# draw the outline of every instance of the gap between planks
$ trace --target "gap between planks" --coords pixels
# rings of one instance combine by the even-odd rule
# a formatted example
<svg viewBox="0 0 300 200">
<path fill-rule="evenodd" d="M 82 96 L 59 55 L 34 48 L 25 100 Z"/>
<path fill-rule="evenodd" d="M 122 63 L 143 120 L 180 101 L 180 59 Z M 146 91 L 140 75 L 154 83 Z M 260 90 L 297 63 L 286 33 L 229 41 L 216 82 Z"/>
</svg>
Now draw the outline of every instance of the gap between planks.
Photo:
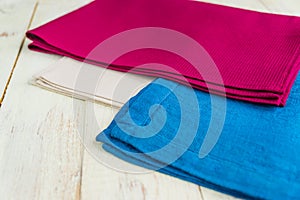
<svg viewBox="0 0 300 200">
<path fill-rule="evenodd" d="M 0 109 L 1 107 L 3 102 L 9 85 L 13 75 L 15 69 L 19 58 L 25 43 L 26 36 L 24 35 L 19 48 L 17 55 L 13 64 L 13 66 L 8 78 L 7 82 L 6 82 L 4 90 L 2 95 L 0 99 Z M 34 7 L 33 11 L 26 29 L 26 32 L 30 27 L 31 25 L 35 14 L 38 6 L 39 4 L 38 0 L 37 0 Z"/>
</svg>

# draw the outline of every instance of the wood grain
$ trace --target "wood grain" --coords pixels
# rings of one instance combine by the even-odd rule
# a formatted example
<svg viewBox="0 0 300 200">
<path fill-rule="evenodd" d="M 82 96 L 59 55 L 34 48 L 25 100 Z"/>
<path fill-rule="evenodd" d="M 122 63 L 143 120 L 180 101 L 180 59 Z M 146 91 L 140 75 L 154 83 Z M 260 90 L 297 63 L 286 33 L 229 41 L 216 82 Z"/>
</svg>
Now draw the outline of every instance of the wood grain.
<svg viewBox="0 0 300 200">
<path fill-rule="evenodd" d="M 53 56 L 35 53 L 30 51 L 24 47 L 21 52 L 5 98 L 2 105 L 0 115 L 0 193 L 2 199 L 79 199 L 80 194 L 82 148 L 76 127 L 77 121 L 82 121 L 81 117 L 84 107 L 77 107 L 78 111 L 73 109 L 73 100 L 62 96 L 39 89 L 28 84 L 28 80 L 37 72 L 59 58 L 59 56 Z M 42 23 L 77 7 L 83 4 L 81 2 L 68 4 L 67 2 L 59 4 L 58 1 L 51 3 L 39 3 L 36 14 L 33 20 L 33 27 Z M 26 39 L 25 46 L 29 43 Z"/>
<path fill-rule="evenodd" d="M 117 110 L 106 106 L 90 103 L 86 103 L 86 123 L 85 125 L 86 129 L 85 136 L 91 139 L 84 143 L 87 148 L 84 152 L 83 160 L 81 197 L 85 200 L 94 199 L 137 199 L 135 200 L 144 199 L 197 199 L 201 200 L 202 198 L 198 186 L 172 177 L 155 172 L 148 172 L 136 174 L 126 172 L 125 168 L 120 167 L 123 161 L 119 160 L 113 161 L 115 158 L 108 154 L 107 153 L 108 159 L 98 159 L 103 162 L 101 163 L 94 158 L 100 155 L 96 155 L 87 150 L 91 150 L 93 145 L 101 145 L 91 142 L 99 132 L 108 126 Z M 117 170 L 114 168 L 120 168 Z"/>
<path fill-rule="evenodd" d="M 22 1 L 13 0 L 11 1 L 0 1 L 0 105 L 3 100 L 8 83 L 13 73 L 13 70 L 16 64 L 22 46 L 25 38 L 25 33 L 28 28 L 36 6 L 36 0 L 32 0 Z"/>
</svg>

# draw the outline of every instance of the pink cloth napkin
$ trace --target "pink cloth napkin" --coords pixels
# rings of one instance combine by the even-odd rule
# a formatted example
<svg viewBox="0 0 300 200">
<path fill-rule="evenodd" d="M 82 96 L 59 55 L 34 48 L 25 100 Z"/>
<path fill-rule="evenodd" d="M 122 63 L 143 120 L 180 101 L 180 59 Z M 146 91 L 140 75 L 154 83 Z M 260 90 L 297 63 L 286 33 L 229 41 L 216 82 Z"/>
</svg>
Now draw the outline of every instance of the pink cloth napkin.
<svg viewBox="0 0 300 200">
<path fill-rule="evenodd" d="M 171 52 L 151 48 L 138 50 L 122 55 L 111 63 L 109 68 L 120 71 L 160 77 L 171 79 L 204 91 L 210 90 L 217 94 L 224 95 L 222 85 L 224 84 L 227 97 L 253 102 L 284 106 L 300 66 L 300 18 L 298 17 L 263 13 L 200 2 L 179 0 L 128 0 L 124 1 L 112 0 L 97 0 L 81 8 L 37 28 L 27 32 L 27 37 L 34 41 L 29 45 L 30 49 L 49 53 L 53 53 L 71 57 L 78 60 L 84 60 L 100 66 L 109 61 L 105 56 L 94 54 L 90 57 L 90 52 L 99 44 L 114 35 L 127 30 L 143 27 L 161 27 L 178 31 L 189 36 L 199 43 L 210 55 L 222 76 L 223 82 L 215 78 L 213 73 L 204 79 L 187 60 Z M 146 63 L 160 63 L 170 66 L 178 72 L 176 73 L 166 67 L 160 66 L 142 65 Z M 192 51 L 183 43 L 182 48 L 187 52 Z M 208 72 L 211 66 L 207 65 Z M 161 39 L 157 34 L 156 39 Z"/>
</svg>

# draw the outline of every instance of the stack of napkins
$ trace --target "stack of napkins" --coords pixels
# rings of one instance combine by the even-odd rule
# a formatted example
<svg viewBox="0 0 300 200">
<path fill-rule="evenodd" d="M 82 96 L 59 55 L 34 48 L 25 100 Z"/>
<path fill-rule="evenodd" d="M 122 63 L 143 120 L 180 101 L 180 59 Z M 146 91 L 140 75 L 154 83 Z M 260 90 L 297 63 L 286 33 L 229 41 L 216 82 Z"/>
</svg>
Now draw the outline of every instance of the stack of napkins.
<svg viewBox="0 0 300 200">
<path fill-rule="evenodd" d="M 181 0 L 127 0 L 121 2 L 117 0 L 97 0 L 81 8 L 28 32 L 27 37 L 34 41 L 28 46 L 33 50 L 66 56 L 83 62 L 64 59 L 34 77 L 33 83 L 64 94 L 86 99 L 91 99 L 122 107 L 107 129 L 98 135 L 96 140 L 101 142 L 106 151 L 128 162 L 242 198 L 273 199 L 300 199 L 300 159 L 298 155 L 300 148 L 300 76 L 297 77 L 300 65 L 300 17 L 264 13 L 200 2 Z M 199 44 L 201 51 L 198 51 L 194 44 Z"/>
<path fill-rule="evenodd" d="M 126 74 L 120 72 L 98 67 L 88 64 L 79 62 L 69 58 L 65 57 L 52 64 L 44 70 L 35 75 L 31 81 L 32 84 L 64 95 L 84 100 L 89 100 L 103 103 L 117 107 L 121 107 L 133 96 L 138 93 L 141 89 L 154 80 L 154 78 L 145 76 L 126 73 Z M 84 77 L 88 77 L 88 81 L 81 81 L 80 77 Z M 94 82 L 90 78 L 95 76 Z M 91 85 L 91 83 L 97 83 L 96 85 Z"/>
<path fill-rule="evenodd" d="M 197 89 L 223 95 L 225 90 L 227 97 L 246 101 L 284 106 L 299 67 L 300 41 L 299 36 L 300 18 L 296 17 L 262 13 L 223 6 L 193 1 L 179 0 L 127 0 L 121 4 L 119 0 L 97 0 L 75 11 L 28 32 L 26 36 L 34 41 L 29 47 L 34 50 L 62 55 L 101 66 L 108 64 L 108 68 L 120 71 L 161 77 L 189 85 Z M 192 39 L 194 43 L 184 40 L 179 36 L 171 37 L 167 30 L 176 31 Z M 118 37 L 121 33 L 139 28 L 143 28 L 126 37 L 126 34 Z M 195 50 L 194 42 L 202 46 L 205 52 Z M 218 78 L 214 70 L 216 65 L 222 79 Z M 161 31 L 145 29 L 145 27 L 158 27 Z M 145 63 L 159 63 L 165 65 L 145 65 Z M 112 58 L 111 56 L 120 51 L 124 53 Z"/>
</svg>

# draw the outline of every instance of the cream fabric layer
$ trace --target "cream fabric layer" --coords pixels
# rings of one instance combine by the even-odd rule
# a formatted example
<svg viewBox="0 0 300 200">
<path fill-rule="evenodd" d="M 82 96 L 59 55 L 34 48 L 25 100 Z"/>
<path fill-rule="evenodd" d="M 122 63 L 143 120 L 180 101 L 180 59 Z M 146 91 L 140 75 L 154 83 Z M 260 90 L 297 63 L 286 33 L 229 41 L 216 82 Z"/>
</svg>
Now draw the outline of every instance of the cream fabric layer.
<svg viewBox="0 0 300 200">
<path fill-rule="evenodd" d="M 63 58 L 52 64 L 44 70 L 33 76 L 32 84 L 51 91 L 68 96 L 84 100 L 92 100 L 111 105 L 116 107 L 120 107 L 136 94 L 144 87 L 156 78 L 145 76 L 119 72 L 87 64 L 63 56 Z M 86 82 L 81 80 L 83 77 L 87 77 Z M 90 80 L 89 77 L 93 77 L 94 80 Z"/>
</svg>

